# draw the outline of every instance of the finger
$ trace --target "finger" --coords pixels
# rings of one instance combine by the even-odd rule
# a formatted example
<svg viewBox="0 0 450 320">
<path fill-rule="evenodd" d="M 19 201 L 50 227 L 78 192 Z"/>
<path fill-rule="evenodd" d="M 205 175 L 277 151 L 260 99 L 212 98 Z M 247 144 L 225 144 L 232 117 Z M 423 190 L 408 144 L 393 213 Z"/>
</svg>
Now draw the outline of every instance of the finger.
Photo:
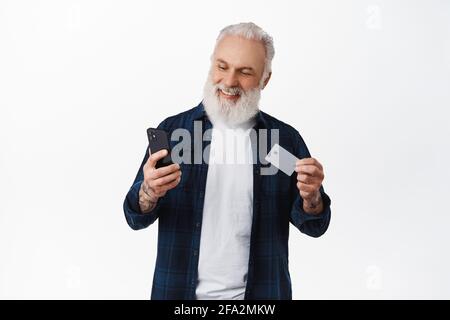
<svg viewBox="0 0 450 320">
<path fill-rule="evenodd" d="M 169 152 L 165 149 L 164 149 L 150 155 L 147 162 L 150 168 L 155 168 L 157 161 L 165 157 L 168 153 Z"/>
<path fill-rule="evenodd" d="M 305 165 L 300 167 L 299 167 L 297 172 L 301 174 L 304 174 L 316 177 L 321 177 L 322 175 L 322 171 L 317 166 L 313 165 Z"/>
<path fill-rule="evenodd" d="M 181 180 L 181 177 L 178 178 L 174 180 L 169 183 L 165 184 L 164 186 L 158 187 L 156 192 L 159 197 L 164 196 L 168 190 L 170 190 L 177 186 Z"/>
<path fill-rule="evenodd" d="M 165 192 L 174 188 L 178 185 L 181 180 L 181 177 L 178 177 L 178 178 L 171 182 L 163 186 L 162 188 L 164 191 Z"/>
<path fill-rule="evenodd" d="M 307 157 L 309 158 L 303 158 L 296 161 L 296 166 L 306 165 L 310 165 L 315 163 L 315 159 L 311 157 Z"/>
<path fill-rule="evenodd" d="M 323 170 L 323 168 L 319 161 L 316 159 L 311 157 L 309 158 L 304 158 L 296 161 L 296 167 L 298 167 L 306 165 L 314 165 Z"/>
<path fill-rule="evenodd" d="M 310 175 L 311 176 L 317 174 L 318 170 L 319 170 L 316 166 L 312 165 L 304 165 L 299 168 L 299 173 L 302 174 Z"/>
<path fill-rule="evenodd" d="M 314 192 L 317 188 L 316 186 L 312 185 L 305 184 L 301 182 L 297 182 L 297 189 L 298 187 L 299 191 L 308 192 Z"/>
<path fill-rule="evenodd" d="M 168 175 L 166 175 L 153 181 L 152 186 L 155 187 L 161 187 L 168 183 L 169 183 L 181 176 L 181 171 L 179 170 L 177 171 L 172 173 Z"/>
<path fill-rule="evenodd" d="M 309 175 L 305 174 L 299 174 L 297 175 L 297 179 L 300 183 L 301 182 L 305 184 L 309 184 L 313 183 L 315 179 Z"/>
<path fill-rule="evenodd" d="M 173 164 L 168 166 L 167 166 L 156 169 L 151 173 L 151 178 L 153 179 L 157 179 L 164 176 L 168 175 L 172 173 L 180 170 L 180 165 L 178 164 Z"/>
</svg>

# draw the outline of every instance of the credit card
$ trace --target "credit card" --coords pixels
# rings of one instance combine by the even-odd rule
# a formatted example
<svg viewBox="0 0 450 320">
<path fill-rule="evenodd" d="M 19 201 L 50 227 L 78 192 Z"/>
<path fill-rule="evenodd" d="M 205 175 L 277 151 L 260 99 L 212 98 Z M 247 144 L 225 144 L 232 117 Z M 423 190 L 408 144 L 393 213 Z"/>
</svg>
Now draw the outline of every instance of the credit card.
<svg viewBox="0 0 450 320">
<path fill-rule="evenodd" d="M 299 159 L 278 144 L 275 144 L 264 159 L 270 163 L 289 176 L 295 171 L 296 163 Z"/>
</svg>

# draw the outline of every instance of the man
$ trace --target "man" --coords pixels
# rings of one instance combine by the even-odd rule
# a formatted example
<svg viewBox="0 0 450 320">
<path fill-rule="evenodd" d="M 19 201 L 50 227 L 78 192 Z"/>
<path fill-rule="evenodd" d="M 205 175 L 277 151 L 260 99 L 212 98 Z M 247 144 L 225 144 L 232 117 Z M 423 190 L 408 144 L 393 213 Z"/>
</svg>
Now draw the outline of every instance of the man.
<svg viewBox="0 0 450 320">
<path fill-rule="evenodd" d="M 164 150 L 149 155 L 148 149 L 124 203 L 124 212 L 129 226 L 135 230 L 147 227 L 159 218 L 158 249 L 152 291 L 152 299 L 292 299 L 291 284 L 288 266 L 288 246 L 289 222 L 293 223 L 301 232 L 317 238 L 327 230 L 330 219 L 330 200 L 322 186 L 324 175 L 322 165 L 310 155 L 306 145 L 297 130 L 259 110 L 260 91 L 268 84 L 271 74 L 271 62 L 274 55 L 273 41 L 269 35 L 253 23 L 242 23 L 224 28 L 219 34 L 211 61 L 211 68 L 204 89 L 204 99 L 197 107 L 166 119 L 157 127 L 171 134 L 182 128 L 195 137 L 188 148 L 184 148 L 182 158 L 190 160 L 155 169 L 156 162 L 168 153 Z M 256 132 L 259 138 L 264 130 L 277 132 L 279 145 L 297 157 L 295 172 L 290 176 L 281 171 L 263 174 L 268 164 L 257 156 L 262 145 L 251 139 L 251 131 Z M 201 163 L 193 161 L 195 148 L 210 149 Z M 195 131 L 199 124 L 204 135 L 206 139 L 197 140 Z M 222 161 L 226 159 L 235 159 L 236 155 L 246 155 L 247 161 Z M 238 147 L 229 141 L 230 134 L 241 143 Z M 208 131 L 213 132 L 208 140 Z"/>
</svg>

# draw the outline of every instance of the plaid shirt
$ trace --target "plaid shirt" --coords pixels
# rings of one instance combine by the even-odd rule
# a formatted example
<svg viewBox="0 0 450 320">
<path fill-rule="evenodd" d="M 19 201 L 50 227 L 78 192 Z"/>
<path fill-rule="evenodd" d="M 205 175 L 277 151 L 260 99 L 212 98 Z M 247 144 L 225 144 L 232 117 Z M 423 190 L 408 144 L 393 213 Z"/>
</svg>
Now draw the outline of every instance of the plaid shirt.
<svg viewBox="0 0 450 320">
<path fill-rule="evenodd" d="M 127 222 L 132 229 L 136 230 L 146 228 L 159 218 L 157 256 L 151 295 L 151 299 L 194 299 L 197 282 L 200 240 L 204 199 L 208 165 L 204 162 L 200 164 L 181 164 L 182 178 L 178 186 L 168 191 L 164 197 L 160 198 L 156 206 L 150 213 L 141 214 L 138 202 L 140 186 L 143 180 L 143 167 L 149 156 L 147 147 L 145 155 L 134 181 L 126 196 L 123 207 Z M 296 186 L 296 174 L 289 176 L 280 171 L 273 175 L 260 175 L 260 169 L 267 165 L 257 160 L 253 167 L 253 217 L 250 244 L 250 251 L 245 299 L 292 299 L 291 282 L 288 267 L 288 239 L 290 222 L 303 233 L 313 237 L 319 237 L 327 230 L 330 220 L 330 201 L 322 186 L 320 189 L 324 203 L 324 211 L 318 215 L 311 215 L 303 211 L 303 201 Z M 299 158 L 311 157 L 307 147 L 297 130 L 261 111 L 257 115 L 254 129 L 279 129 L 279 145 Z M 194 137 L 194 121 L 201 121 L 203 132 L 212 127 L 201 102 L 197 107 L 168 118 L 161 123 L 158 128 L 166 130 L 170 134 L 177 128 L 187 129 Z M 200 141 L 203 151 L 210 141 Z M 171 140 L 171 148 L 179 142 Z M 195 148 L 195 141 L 191 141 L 191 147 Z"/>
</svg>

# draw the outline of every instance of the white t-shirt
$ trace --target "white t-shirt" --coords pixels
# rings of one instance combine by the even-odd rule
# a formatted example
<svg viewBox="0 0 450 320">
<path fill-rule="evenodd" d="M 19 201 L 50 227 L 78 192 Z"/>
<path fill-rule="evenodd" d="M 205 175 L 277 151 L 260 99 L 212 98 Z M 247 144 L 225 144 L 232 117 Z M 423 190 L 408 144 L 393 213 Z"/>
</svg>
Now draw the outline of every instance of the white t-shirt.
<svg viewBox="0 0 450 320">
<path fill-rule="evenodd" d="M 198 284 L 196 290 L 196 299 L 244 299 L 247 279 L 253 209 L 253 175 L 252 152 L 249 133 L 253 123 L 248 123 L 240 128 L 230 129 L 219 123 L 215 123 L 212 132 L 203 214 L 198 269 Z"/>
</svg>

